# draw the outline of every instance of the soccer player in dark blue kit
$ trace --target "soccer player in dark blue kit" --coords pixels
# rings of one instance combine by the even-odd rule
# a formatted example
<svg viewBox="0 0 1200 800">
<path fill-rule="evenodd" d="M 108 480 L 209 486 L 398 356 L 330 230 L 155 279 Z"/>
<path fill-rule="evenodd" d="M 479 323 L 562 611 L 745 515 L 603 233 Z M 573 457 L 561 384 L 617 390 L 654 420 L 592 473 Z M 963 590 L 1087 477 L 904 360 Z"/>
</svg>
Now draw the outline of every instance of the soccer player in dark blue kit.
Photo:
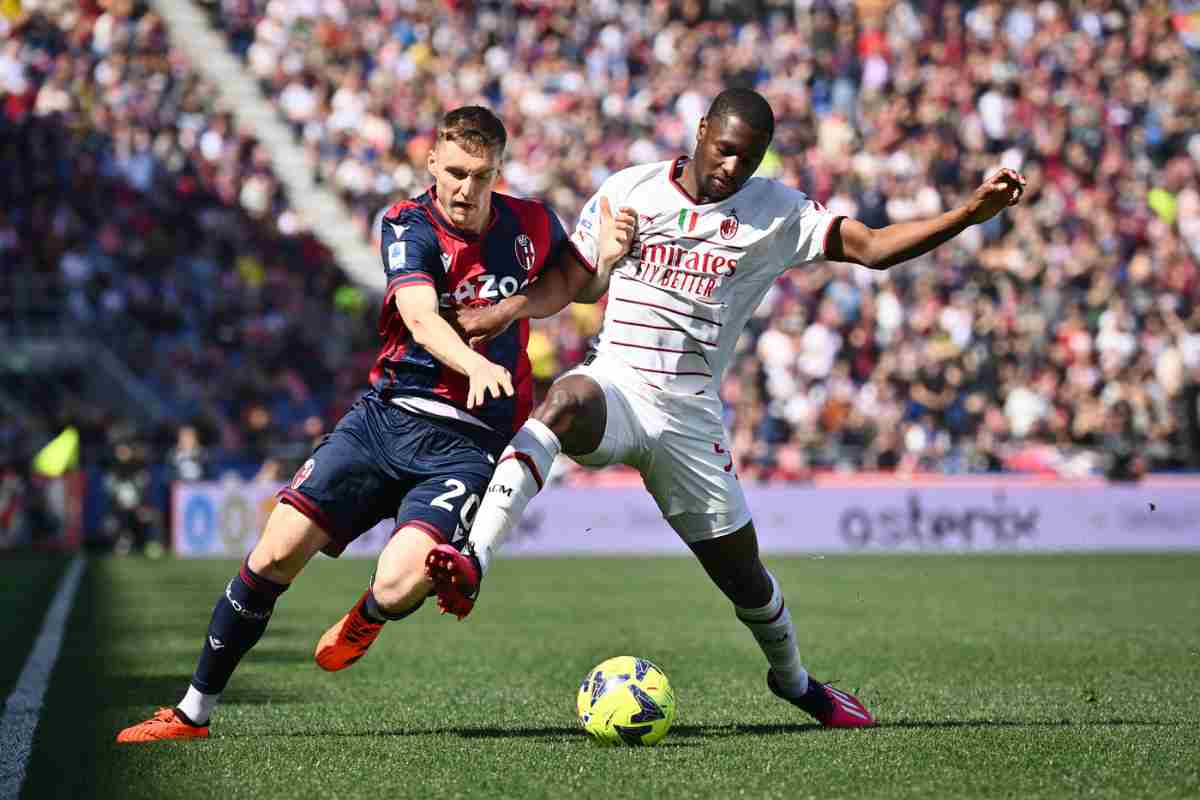
<svg viewBox="0 0 1200 800">
<path fill-rule="evenodd" d="M 395 204 L 383 217 L 381 253 L 389 282 L 378 325 L 384 342 L 370 377 L 371 385 L 282 491 L 260 539 L 216 604 L 195 672 L 180 703 L 118 733 L 119 743 L 208 737 L 210 718 L 234 669 L 265 631 L 276 601 L 318 550 L 337 557 L 351 541 L 383 519 L 395 518 L 395 531 L 379 558 L 371 585 L 351 610 L 319 641 L 314 658 L 327 671 L 345 668 L 361 657 L 386 622 L 406 617 L 422 605 L 433 589 L 424 565 L 436 545 L 465 546 L 472 517 L 500 454 L 533 407 L 531 370 L 526 350 L 528 327 L 518 326 L 472 350 L 442 316 L 466 305 L 490 304 L 516 293 L 531 280 L 563 280 L 569 269 L 595 270 L 576 252 L 553 213 L 542 203 L 494 193 L 507 138 L 502 122 L 485 107 L 465 106 L 444 115 L 428 164 L 435 186 L 416 199 Z M 615 262 L 629 249 L 636 218 L 628 208 L 615 215 L 606 206 L 602 221 L 602 267 Z"/>
</svg>

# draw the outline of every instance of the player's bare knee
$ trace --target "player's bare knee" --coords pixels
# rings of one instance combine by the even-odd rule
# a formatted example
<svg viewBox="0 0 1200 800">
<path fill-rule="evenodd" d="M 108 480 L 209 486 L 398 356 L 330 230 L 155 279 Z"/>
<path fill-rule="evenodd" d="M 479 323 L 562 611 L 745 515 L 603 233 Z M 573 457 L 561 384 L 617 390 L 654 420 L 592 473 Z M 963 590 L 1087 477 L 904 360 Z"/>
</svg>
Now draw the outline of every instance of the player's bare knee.
<svg viewBox="0 0 1200 800">
<path fill-rule="evenodd" d="M 248 566 L 255 573 L 269 580 L 288 584 L 298 575 L 307 559 L 279 543 L 264 540 L 252 551 L 248 560 Z"/>
<path fill-rule="evenodd" d="M 311 555 L 303 548 L 303 543 L 291 538 L 273 535 L 269 526 L 249 556 L 248 565 L 251 570 L 269 580 L 285 583 L 290 583 L 301 571 Z"/>
<path fill-rule="evenodd" d="M 280 503 L 273 511 L 259 541 L 249 556 L 248 563 L 250 569 L 266 579 L 282 583 L 289 583 L 297 576 L 314 554 L 330 541 L 328 536 L 308 518 L 287 503 Z"/>
<path fill-rule="evenodd" d="M 560 437 L 566 435 L 570 430 L 575 420 L 584 411 L 584 404 L 579 394 L 570 388 L 555 384 L 549 391 L 543 402 L 532 415 Z"/>
<path fill-rule="evenodd" d="M 535 410 L 533 417 L 547 426 L 559 438 L 565 453 L 570 454 L 591 452 L 599 445 L 604 429 L 606 414 L 603 391 L 596 383 L 585 377 L 572 375 L 559 380 L 551 388 L 542 404 Z"/>
<path fill-rule="evenodd" d="M 383 611 L 390 615 L 405 612 L 421 603 L 429 593 L 432 585 L 425 575 L 425 560 L 435 544 L 434 540 L 422 530 L 409 526 L 403 526 L 393 536 L 379 559 L 371 588 L 376 602 Z"/>
</svg>

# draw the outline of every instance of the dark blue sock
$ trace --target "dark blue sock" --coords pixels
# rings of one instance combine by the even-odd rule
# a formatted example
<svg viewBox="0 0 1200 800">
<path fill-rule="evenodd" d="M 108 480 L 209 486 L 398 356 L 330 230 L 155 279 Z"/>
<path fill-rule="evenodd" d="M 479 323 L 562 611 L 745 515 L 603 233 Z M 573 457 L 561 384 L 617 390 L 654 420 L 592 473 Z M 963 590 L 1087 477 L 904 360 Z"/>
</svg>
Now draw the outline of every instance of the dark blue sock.
<svg viewBox="0 0 1200 800">
<path fill-rule="evenodd" d="M 215 606 L 206 638 L 191 684 L 198 690 L 206 694 L 221 694 L 241 659 L 260 639 L 266 628 L 278 596 L 289 587 L 285 584 L 278 584 L 255 574 L 244 561 L 239 573 L 230 580 L 225 591 Z"/>
<path fill-rule="evenodd" d="M 423 606 L 426 598 L 423 598 L 411 608 L 397 613 L 388 612 L 379 605 L 371 589 L 365 594 L 363 602 L 364 615 L 369 621 L 379 624 L 391 621 L 399 621 L 413 614 Z"/>
</svg>

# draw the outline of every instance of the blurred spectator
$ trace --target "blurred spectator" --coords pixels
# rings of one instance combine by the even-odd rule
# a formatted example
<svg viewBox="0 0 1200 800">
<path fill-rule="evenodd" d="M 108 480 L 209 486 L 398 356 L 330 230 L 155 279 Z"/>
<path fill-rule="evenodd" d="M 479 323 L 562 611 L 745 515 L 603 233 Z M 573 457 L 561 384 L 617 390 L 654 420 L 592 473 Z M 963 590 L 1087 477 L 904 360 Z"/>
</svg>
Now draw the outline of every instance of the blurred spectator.
<svg viewBox="0 0 1200 800">
<path fill-rule="evenodd" d="M 1146 470 L 1146 460 L 1143 454 L 1144 442 L 1133 422 L 1133 415 L 1130 406 L 1123 402 L 1119 402 L 1108 409 L 1105 421 L 1103 438 L 1103 449 L 1107 457 L 1105 476 L 1114 481 L 1133 481 L 1142 477 Z"/>
<path fill-rule="evenodd" d="M 107 511 L 103 524 L 103 530 L 115 553 L 122 555 L 140 551 L 152 556 L 162 553 L 164 537 L 163 513 L 151 492 L 153 477 L 148 459 L 148 445 L 132 431 L 120 429 L 112 433 L 112 461 L 105 472 L 103 485 L 107 501 Z"/>
<path fill-rule="evenodd" d="M 209 459 L 206 450 L 200 443 L 199 433 L 193 425 L 184 425 L 178 429 L 175 447 L 168 452 L 166 459 L 170 480 L 193 481 L 205 480 L 209 475 Z"/>
</svg>

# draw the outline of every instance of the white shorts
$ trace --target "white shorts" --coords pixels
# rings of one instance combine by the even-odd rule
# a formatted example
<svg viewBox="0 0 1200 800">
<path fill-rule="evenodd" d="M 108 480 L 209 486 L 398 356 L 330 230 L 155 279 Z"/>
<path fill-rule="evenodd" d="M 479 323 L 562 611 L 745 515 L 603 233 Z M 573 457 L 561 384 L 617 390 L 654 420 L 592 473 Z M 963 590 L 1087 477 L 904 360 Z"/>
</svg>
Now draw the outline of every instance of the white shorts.
<svg viewBox="0 0 1200 800">
<path fill-rule="evenodd" d="M 567 373 L 587 376 L 603 387 L 608 415 L 601 444 L 592 454 L 571 457 L 582 466 L 599 468 L 620 462 L 638 470 L 649 493 L 654 497 L 665 519 L 686 543 L 721 537 L 739 530 L 751 521 L 749 508 L 734 469 L 731 450 L 722 420 L 721 400 L 707 395 L 689 396 L 661 393 L 645 385 L 636 372 L 610 356 L 601 355 Z"/>
</svg>

